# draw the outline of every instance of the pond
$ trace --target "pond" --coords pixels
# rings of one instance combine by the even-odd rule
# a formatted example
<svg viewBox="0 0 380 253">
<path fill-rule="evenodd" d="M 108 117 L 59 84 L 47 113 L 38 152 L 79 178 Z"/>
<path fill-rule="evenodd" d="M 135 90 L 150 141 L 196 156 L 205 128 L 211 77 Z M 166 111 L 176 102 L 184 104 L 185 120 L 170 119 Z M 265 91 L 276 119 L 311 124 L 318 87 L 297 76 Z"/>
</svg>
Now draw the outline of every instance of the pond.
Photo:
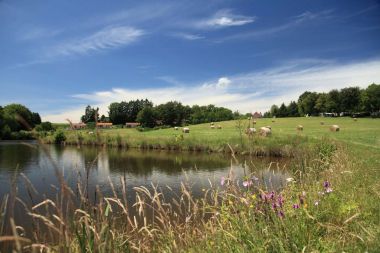
<svg viewBox="0 0 380 253">
<path fill-rule="evenodd" d="M 84 187 L 86 196 L 92 201 L 96 200 L 96 186 L 106 196 L 112 194 L 110 181 L 119 193 L 121 188 L 121 178 L 124 178 L 126 183 L 127 199 L 130 205 L 135 202 L 135 193 L 133 188 L 137 186 L 144 186 L 151 189 L 151 184 L 158 185 L 164 194 L 173 194 L 180 192 L 182 182 L 189 186 L 194 197 L 201 197 L 206 188 L 210 188 L 210 184 L 219 187 L 221 176 L 228 176 L 230 170 L 241 185 L 244 175 L 252 174 L 257 177 L 262 188 L 271 189 L 280 189 L 286 184 L 288 160 L 275 158 L 261 158 L 239 157 L 235 160 L 227 154 L 156 151 L 144 151 L 133 149 L 128 150 L 86 146 L 87 147 L 45 145 L 41 145 L 36 142 L 0 142 L 0 200 L 7 193 L 17 190 L 17 194 L 21 199 L 31 201 L 35 204 L 42 201 L 44 197 L 55 198 L 59 184 L 56 174 L 56 169 L 62 174 L 70 187 L 76 192 L 78 182 Z M 28 180 L 33 184 L 37 192 L 36 196 L 28 191 Z M 22 218 L 23 210 L 15 210 L 15 217 Z M 12 189 L 12 178 L 16 179 Z M 173 190 L 169 193 L 168 186 Z"/>
</svg>

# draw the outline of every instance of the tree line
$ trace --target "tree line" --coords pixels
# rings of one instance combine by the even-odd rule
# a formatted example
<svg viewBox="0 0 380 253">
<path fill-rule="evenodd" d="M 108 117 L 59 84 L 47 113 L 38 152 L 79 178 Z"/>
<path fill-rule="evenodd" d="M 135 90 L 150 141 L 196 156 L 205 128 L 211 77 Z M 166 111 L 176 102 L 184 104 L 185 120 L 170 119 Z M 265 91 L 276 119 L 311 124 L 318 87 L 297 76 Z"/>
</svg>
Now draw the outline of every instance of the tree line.
<svg viewBox="0 0 380 253">
<path fill-rule="evenodd" d="M 128 122 L 138 122 L 144 127 L 149 127 L 151 128 L 162 125 L 167 126 L 179 126 L 189 124 L 196 124 L 209 122 L 231 120 L 241 115 L 237 112 L 234 113 L 229 109 L 212 105 L 202 106 L 196 105 L 192 106 L 184 105 L 177 101 L 172 101 L 154 106 L 152 102 L 146 99 L 140 100 L 136 100 L 117 102 L 111 103 L 108 108 L 108 117 L 103 115 L 99 117 L 97 112 L 99 108 L 94 108 L 90 106 L 86 106 L 85 113 L 80 119 L 85 123 L 94 122 L 96 118 L 99 122 L 110 122 L 116 125 L 123 125 Z"/>
<path fill-rule="evenodd" d="M 365 90 L 358 87 L 349 87 L 338 90 L 336 89 L 331 90 L 327 93 L 321 93 L 306 91 L 299 96 L 298 101 L 292 101 L 286 106 L 284 102 L 280 106 L 276 105 L 272 105 L 269 111 L 264 114 L 264 117 L 293 117 L 309 115 L 314 116 L 318 115 L 321 113 L 342 113 L 345 115 L 355 115 L 353 114 L 368 116 L 371 114 L 375 116 L 379 116 L 380 108 L 380 85 L 372 83 Z"/>
</svg>

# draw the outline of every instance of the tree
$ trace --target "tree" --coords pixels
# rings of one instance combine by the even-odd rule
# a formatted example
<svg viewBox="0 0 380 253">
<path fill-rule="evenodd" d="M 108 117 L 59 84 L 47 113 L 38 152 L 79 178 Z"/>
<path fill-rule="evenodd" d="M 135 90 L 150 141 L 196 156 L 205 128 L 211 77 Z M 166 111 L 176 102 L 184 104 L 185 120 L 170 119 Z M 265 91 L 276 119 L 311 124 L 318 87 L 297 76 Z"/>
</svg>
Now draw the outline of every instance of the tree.
<svg viewBox="0 0 380 253">
<path fill-rule="evenodd" d="M 318 95 L 318 99 L 316 101 L 315 107 L 316 111 L 320 113 L 322 112 L 326 112 L 327 108 L 327 106 L 326 108 L 328 96 L 326 93 L 322 93 Z"/>
<path fill-rule="evenodd" d="M 138 113 L 137 118 L 137 122 L 139 122 L 143 127 L 147 127 L 151 128 L 155 126 L 156 125 L 157 115 L 153 107 L 145 107 Z"/>
<path fill-rule="evenodd" d="M 277 105 L 272 105 L 270 111 L 271 116 L 274 117 L 272 116 L 277 116 L 279 109 Z"/>
<path fill-rule="evenodd" d="M 41 118 L 39 114 L 40 113 L 32 112 L 31 118 L 33 125 L 36 125 L 41 124 Z"/>
<path fill-rule="evenodd" d="M 337 113 L 341 111 L 340 106 L 340 93 L 338 90 L 334 89 L 327 94 L 325 105 L 325 108 L 327 112 L 330 112 Z"/>
<path fill-rule="evenodd" d="M 351 87 L 347 88 L 341 89 L 340 94 L 340 102 L 341 110 L 346 112 L 350 112 L 351 113 L 356 111 L 359 110 L 360 99 L 361 95 L 360 88 L 358 87 Z"/>
<path fill-rule="evenodd" d="M 373 83 L 366 88 L 368 89 L 363 90 L 362 94 L 361 95 L 361 106 L 365 111 L 370 112 L 376 112 L 380 111 L 380 85 L 376 84 Z"/>
<path fill-rule="evenodd" d="M 181 125 L 183 121 L 185 118 L 185 107 L 179 102 L 175 101 L 171 101 L 164 104 L 162 104 L 156 107 L 157 111 L 158 117 L 162 122 L 164 125 L 168 125 L 172 126 Z"/>
<path fill-rule="evenodd" d="M 95 122 L 95 116 L 97 121 L 99 118 L 98 112 L 98 108 L 93 108 L 89 105 L 88 105 L 85 110 L 85 114 L 81 117 L 81 121 L 85 123 L 94 122 Z"/>
<path fill-rule="evenodd" d="M 280 117 L 286 117 L 288 116 L 287 109 L 284 103 L 282 103 L 279 108 L 278 111 L 277 115 L 275 116 Z"/>
<path fill-rule="evenodd" d="M 293 117 L 298 117 L 299 115 L 298 110 L 298 106 L 296 102 L 295 101 L 291 101 L 287 107 L 287 112 L 288 116 Z"/>
<path fill-rule="evenodd" d="M 137 115 L 143 108 L 148 107 L 153 107 L 153 103 L 146 99 L 144 100 L 132 100 L 128 102 L 123 101 L 119 103 L 115 102 L 116 103 L 111 103 L 109 107 L 109 120 L 114 124 L 124 124 L 127 122 L 135 122 L 137 117 Z"/>
<path fill-rule="evenodd" d="M 6 106 L 5 106 L 3 110 L 5 124 L 9 126 L 12 132 L 16 131 L 25 130 L 29 130 L 29 129 L 34 127 L 34 125 L 32 119 L 32 113 L 28 108 L 23 105 L 19 104 L 11 104 Z"/>
<path fill-rule="evenodd" d="M 307 115 L 305 114 L 311 115 L 315 115 L 317 114 L 317 110 L 315 108 L 316 102 L 318 98 L 318 94 L 315 92 L 309 92 L 307 91 L 302 94 L 301 95 L 298 100 L 298 107 L 300 115 Z"/>
</svg>

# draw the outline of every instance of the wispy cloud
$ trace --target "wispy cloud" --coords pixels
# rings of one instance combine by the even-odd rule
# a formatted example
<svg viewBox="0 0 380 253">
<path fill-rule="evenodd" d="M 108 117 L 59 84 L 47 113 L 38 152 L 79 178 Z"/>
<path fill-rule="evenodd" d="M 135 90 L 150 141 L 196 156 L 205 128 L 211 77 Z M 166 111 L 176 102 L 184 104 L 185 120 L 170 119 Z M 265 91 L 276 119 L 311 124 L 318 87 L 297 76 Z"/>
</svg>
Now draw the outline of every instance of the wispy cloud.
<svg viewBox="0 0 380 253">
<path fill-rule="evenodd" d="M 285 23 L 263 29 L 244 32 L 239 33 L 228 36 L 222 38 L 217 40 L 217 42 L 222 42 L 230 40 L 240 39 L 255 38 L 262 38 L 268 36 L 276 35 L 282 32 L 292 29 L 305 23 L 311 21 L 320 20 L 324 20 L 329 19 L 333 17 L 333 10 L 326 10 L 319 12 L 312 12 L 308 11 L 304 12 L 297 16 L 291 17 L 290 21 L 285 22 Z"/>
<path fill-rule="evenodd" d="M 271 105 L 296 100 L 301 93 L 306 90 L 322 92 L 335 88 L 342 88 L 352 85 L 365 87 L 373 82 L 380 83 L 380 59 L 342 64 L 331 60 L 311 59 L 302 59 L 284 62 L 279 66 L 260 71 L 217 78 L 210 81 L 183 84 L 182 82 L 161 88 L 143 88 L 139 89 L 115 88 L 105 91 L 72 95 L 83 102 L 91 104 L 100 108 L 102 114 L 107 114 L 108 105 L 112 102 L 117 101 L 148 98 L 156 104 L 176 100 L 189 105 L 198 104 L 202 105 L 213 104 L 226 107 L 243 112 L 257 111 L 266 111 Z M 83 113 L 84 108 L 67 109 L 59 113 L 43 115 L 43 119 L 61 123 L 67 117 L 77 121 Z"/>
<path fill-rule="evenodd" d="M 102 51 L 110 49 L 119 48 L 130 44 L 138 40 L 138 39 L 146 33 L 142 30 L 127 26 L 111 26 L 105 28 L 90 35 L 86 37 L 81 38 L 67 41 L 58 45 L 54 47 L 49 51 L 47 55 L 49 58 L 59 56 L 82 55 L 89 54 L 89 53 Z"/>
<path fill-rule="evenodd" d="M 63 31 L 59 29 L 51 29 L 40 27 L 34 26 L 32 27 L 26 27 L 25 30 L 20 32 L 20 36 L 19 36 L 21 40 L 30 40 L 43 39 L 53 37 L 60 34 Z"/>
<path fill-rule="evenodd" d="M 235 14 L 230 10 L 220 10 L 211 17 L 206 19 L 204 19 L 194 22 L 194 26 L 195 28 L 206 29 L 216 29 L 226 27 L 240 26 L 248 24 L 254 22 L 257 18 L 252 16 L 247 16 Z"/>
<path fill-rule="evenodd" d="M 206 37 L 197 34 L 185 33 L 174 33 L 173 36 L 176 37 L 186 40 L 190 40 L 191 41 L 204 39 Z"/>
</svg>

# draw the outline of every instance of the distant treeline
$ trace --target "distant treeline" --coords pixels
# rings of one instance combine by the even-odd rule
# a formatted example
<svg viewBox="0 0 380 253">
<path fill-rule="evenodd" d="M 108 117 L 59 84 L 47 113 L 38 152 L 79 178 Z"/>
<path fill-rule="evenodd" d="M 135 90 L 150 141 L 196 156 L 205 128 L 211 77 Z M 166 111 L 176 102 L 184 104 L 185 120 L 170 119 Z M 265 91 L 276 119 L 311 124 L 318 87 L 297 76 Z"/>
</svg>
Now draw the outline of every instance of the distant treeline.
<svg viewBox="0 0 380 253">
<path fill-rule="evenodd" d="M 145 127 L 154 127 L 159 125 L 170 126 L 177 126 L 189 124 L 196 124 L 208 122 L 231 120 L 241 116 L 238 112 L 233 113 L 231 110 L 223 107 L 217 107 L 213 105 L 203 106 L 195 105 L 193 106 L 183 105 L 179 102 L 173 101 L 154 106 L 152 102 L 146 99 L 144 100 L 134 100 L 127 102 L 117 102 L 109 104 L 109 114 L 107 118 L 105 115 L 98 117 L 98 121 L 105 122 L 110 122 L 116 125 L 123 125 L 128 122 L 138 122 Z M 97 109 L 87 106 L 85 110 L 85 114 L 80 119 L 85 123 L 94 122 L 97 114 Z"/>
<path fill-rule="evenodd" d="M 300 95 L 297 102 L 291 101 L 287 106 L 283 103 L 279 106 L 273 104 L 270 110 L 264 114 L 264 117 L 293 117 L 309 115 L 315 116 L 324 113 L 330 113 L 334 115 L 341 114 L 346 115 L 379 116 L 380 108 L 380 85 L 376 84 L 371 84 L 365 90 L 358 87 L 350 87 L 339 90 L 334 89 L 327 93 L 320 93 L 307 91 Z"/>
</svg>

